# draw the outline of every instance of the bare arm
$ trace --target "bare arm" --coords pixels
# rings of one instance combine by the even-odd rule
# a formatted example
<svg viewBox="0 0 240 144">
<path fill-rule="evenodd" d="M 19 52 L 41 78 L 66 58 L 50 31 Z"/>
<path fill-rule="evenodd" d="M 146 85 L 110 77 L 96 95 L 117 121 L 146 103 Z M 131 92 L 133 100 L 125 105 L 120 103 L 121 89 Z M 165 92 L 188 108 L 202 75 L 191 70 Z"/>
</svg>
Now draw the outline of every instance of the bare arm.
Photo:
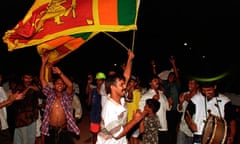
<svg viewBox="0 0 240 144">
<path fill-rule="evenodd" d="M 13 101 L 23 99 L 24 95 L 25 94 L 17 92 L 15 93 L 10 93 L 8 99 L 2 102 L 0 102 L 0 108 L 6 107 L 12 104 L 12 102 L 15 102 Z"/>
<path fill-rule="evenodd" d="M 48 59 L 48 54 L 44 54 L 41 56 L 42 64 L 40 70 L 40 81 L 43 89 L 44 88 L 47 86 L 47 82 L 45 78 L 45 70 Z"/>
<path fill-rule="evenodd" d="M 2 102 L 0 102 L 0 108 L 6 107 L 10 105 L 12 102 L 8 99 Z"/>
<path fill-rule="evenodd" d="M 179 82 L 179 74 L 175 63 L 175 59 L 174 56 L 171 56 L 170 59 L 169 59 L 172 65 L 173 69 L 174 72 L 176 77 L 176 81 Z"/>
<path fill-rule="evenodd" d="M 125 78 L 125 83 L 127 84 L 129 79 L 131 75 L 132 67 L 132 61 L 135 55 L 134 54 L 131 50 L 128 50 L 128 59 L 126 65 L 126 67 L 124 69 L 124 73 L 123 74 Z"/>
<path fill-rule="evenodd" d="M 192 118 L 192 117 L 195 113 L 195 108 L 196 110 L 195 106 L 191 100 L 190 100 L 185 111 L 184 118 L 188 126 L 191 130 L 192 132 L 196 132 L 197 130 L 197 126 Z"/>
<path fill-rule="evenodd" d="M 155 76 L 157 73 L 155 60 L 151 60 L 150 64 L 151 64 L 152 68 L 152 72 Z"/>
<path fill-rule="evenodd" d="M 139 130 L 140 133 L 144 133 L 144 121 L 143 119 L 140 123 Z"/>
<path fill-rule="evenodd" d="M 185 117 L 184 118 L 186 122 L 191 130 L 191 131 L 196 132 L 197 130 L 197 126 L 192 119 L 192 118 L 189 112 L 188 113 L 188 109 L 185 113 Z"/>
<path fill-rule="evenodd" d="M 182 109 L 183 108 L 182 105 L 185 99 L 185 93 L 184 92 L 180 94 L 179 99 L 179 103 L 177 107 L 178 112 L 183 112 Z"/>
<path fill-rule="evenodd" d="M 52 70 L 54 74 L 58 74 L 64 82 L 66 85 L 66 92 L 70 95 L 72 95 L 73 91 L 73 84 L 71 80 L 57 67 L 53 67 Z"/>
<path fill-rule="evenodd" d="M 140 110 L 137 110 L 134 115 L 133 119 L 127 123 L 124 127 L 124 129 L 121 134 L 116 137 L 116 139 L 118 139 L 126 135 L 131 129 L 131 128 L 139 122 L 146 116 L 147 112 L 147 111 L 140 112 Z"/>
<path fill-rule="evenodd" d="M 230 128 L 229 132 L 229 136 L 227 138 L 227 144 L 232 144 L 233 143 L 236 132 L 237 128 L 236 130 L 237 125 L 236 124 L 236 120 L 231 120 L 229 124 L 229 130 Z"/>
</svg>

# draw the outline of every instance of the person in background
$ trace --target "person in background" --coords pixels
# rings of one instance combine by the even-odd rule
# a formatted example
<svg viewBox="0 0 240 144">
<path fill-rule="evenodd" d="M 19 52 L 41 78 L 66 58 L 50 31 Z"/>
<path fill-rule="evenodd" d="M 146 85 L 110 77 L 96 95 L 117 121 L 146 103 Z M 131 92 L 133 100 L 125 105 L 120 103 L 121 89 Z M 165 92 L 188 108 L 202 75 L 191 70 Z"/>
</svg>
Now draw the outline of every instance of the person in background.
<svg viewBox="0 0 240 144">
<path fill-rule="evenodd" d="M 6 79 L 2 81 L 2 87 L 3 87 L 5 91 L 8 96 L 12 94 L 17 84 L 18 82 L 19 84 L 19 77 L 16 73 L 12 73 L 8 76 L 6 76 Z M 11 136 L 12 141 L 13 140 L 15 125 L 15 119 L 14 106 L 11 104 L 6 107 L 7 111 L 7 116 L 8 128 L 10 132 Z"/>
<path fill-rule="evenodd" d="M 127 110 L 124 103 L 123 103 L 121 99 L 125 96 L 126 88 L 125 79 L 123 75 L 116 73 L 108 76 L 105 82 L 106 89 L 106 93 L 108 93 L 109 94 L 104 106 L 102 109 L 101 118 L 101 129 L 99 133 L 98 134 L 96 144 L 127 144 L 128 142 L 126 136 L 126 135 L 131 129 L 135 125 L 143 119 L 146 114 L 145 110 L 144 112 L 137 111 L 134 113 L 133 118 L 131 121 L 127 122 Z"/>
<path fill-rule="evenodd" d="M 45 78 L 46 78 L 45 69 L 46 71 L 46 66 L 48 62 L 48 57 L 50 56 L 46 53 L 41 56 L 42 64 L 40 70 L 40 79 L 42 86 L 42 91 L 43 93 L 46 97 L 46 104 L 41 128 L 41 132 L 44 136 L 45 142 L 45 144 L 73 144 L 73 136 L 79 136 L 80 132 L 79 128 L 78 127 L 75 122 L 73 115 L 73 109 L 72 105 L 73 95 L 73 85 L 69 78 L 57 67 L 52 67 L 52 70 L 53 74 L 57 74 L 56 78 L 53 81 L 53 88 L 51 87 Z"/>
<path fill-rule="evenodd" d="M 151 98 L 153 99 L 148 99 L 147 98 L 146 103 L 144 107 L 144 110 L 148 112 L 146 116 L 141 122 L 140 125 L 139 130 L 142 135 L 142 144 L 159 144 L 158 129 L 160 126 L 160 122 L 158 116 L 156 114 L 160 107 L 160 103 L 157 99 Z"/>
<path fill-rule="evenodd" d="M 185 121 L 184 117 L 186 108 L 188 104 L 188 103 L 192 97 L 199 94 L 200 93 L 199 86 L 198 82 L 197 81 L 193 79 L 189 79 L 188 82 L 188 91 L 184 92 L 181 93 L 179 97 L 179 103 L 177 107 L 177 110 L 182 113 L 181 120 L 179 126 L 179 128 L 177 132 L 177 139 L 176 144 L 192 144 L 193 142 L 193 134 L 191 130 L 188 126 L 186 122 Z"/>
<path fill-rule="evenodd" d="M 95 80 L 96 78 L 96 88 L 93 88 L 90 96 L 89 97 L 90 116 L 90 131 L 92 134 L 92 140 L 93 144 L 95 144 L 97 139 L 97 134 L 100 130 L 101 112 L 102 111 L 101 100 L 100 90 L 101 86 L 104 82 L 106 78 L 106 75 L 102 72 L 98 72 L 96 75 Z"/>
<path fill-rule="evenodd" d="M 90 107 L 89 102 L 90 104 L 89 100 L 89 96 L 90 96 L 93 89 L 97 87 L 96 86 L 94 83 L 94 74 L 90 72 L 87 75 L 87 77 L 82 86 L 83 92 L 80 97 L 80 99 L 82 103 L 83 109 L 84 107 L 87 113 L 90 108 L 89 105 Z"/>
<path fill-rule="evenodd" d="M 13 143 L 16 144 L 26 144 L 35 143 L 36 139 L 36 122 L 38 118 L 39 111 L 38 106 L 38 99 L 41 95 L 42 94 L 39 88 L 35 83 L 33 80 L 34 79 L 34 75 L 30 72 L 24 72 L 21 77 L 21 79 L 20 83 L 17 83 L 16 87 L 11 91 L 14 93 L 18 91 L 24 93 L 24 99 L 18 101 L 14 101 L 12 105 L 14 110 L 15 120 L 15 126 L 13 139 Z"/>
<path fill-rule="evenodd" d="M 73 112 L 75 120 L 77 124 L 79 123 L 81 119 L 83 114 L 82 105 L 79 97 L 80 95 L 80 90 L 79 85 L 76 81 L 74 77 L 71 74 L 70 77 L 71 82 L 72 80 L 73 86 L 73 94 L 74 92 L 72 104 L 73 108 Z"/>
<path fill-rule="evenodd" d="M 159 89 L 159 84 L 160 86 L 159 78 L 158 76 L 153 74 L 154 75 L 150 75 L 148 81 L 149 87 L 146 93 L 143 94 L 139 102 L 139 109 L 143 111 L 147 99 L 151 99 L 153 98 L 158 99 L 158 100 L 161 104 L 161 105 L 160 109 L 156 113 L 159 118 L 160 122 L 160 127 L 158 128 L 159 144 L 168 144 L 169 142 L 168 128 L 168 124 L 166 114 L 166 112 L 170 110 L 173 102 L 171 98 L 167 99 L 162 90 L 161 92 Z"/>
<path fill-rule="evenodd" d="M 73 113 L 75 120 L 76 123 L 78 124 L 81 120 L 83 113 L 81 102 L 79 98 L 75 93 L 73 96 L 72 106 L 73 108 Z"/>
<path fill-rule="evenodd" d="M 126 90 L 126 94 L 125 98 L 127 106 L 128 114 L 128 121 L 131 121 L 133 117 L 134 112 L 138 109 L 139 105 L 139 102 L 141 97 L 141 93 L 140 89 L 137 89 L 136 87 L 138 83 L 137 84 L 137 80 L 136 76 L 132 75 L 130 78 L 129 82 L 128 82 Z M 129 138 L 129 144 L 139 144 L 139 138 L 138 140 L 139 134 L 139 124 L 138 124 L 134 126 L 128 134 Z"/>
<path fill-rule="evenodd" d="M 39 111 L 38 114 L 38 118 L 36 122 L 36 140 L 35 144 L 44 144 L 44 139 L 42 135 L 41 134 L 40 128 L 42 124 L 42 118 L 45 106 L 46 96 L 45 98 L 44 94 L 41 94 L 38 98 L 38 107 Z M 35 76 L 33 82 L 34 80 L 34 82 L 39 89 L 42 89 L 41 84 L 39 78 L 39 76 Z"/>
<path fill-rule="evenodd" d="M 160 82 L 164 90 L 164 93 L 167 98 L 172 98 L 173 102 L 171 110 L 167 112 L 167 117 L 169 134 L 170 138 L 170 144 L 176 144 L 177 127 L 179 124 L 181 118 L 181 114 L 177 111 L 177 107 L 181 88 L 181 84 L 179 76 L 179 73 L 177 68 L 176 63 L 174 56 L 170 56 L 169 60 L 172 66 L 173 72 L 169 72 L 167 80 L 161 80 Z"/>
<path fill-rule="evenodd" d="M 2 76 L 0 73 L 0 142 L 4 144 L 11 144 L 13 143 L 11 135 L 8 124 L 7 119 L 7 111 L 6 107 L 11 105 L 15 100 L 19 100 L 23 99 L 24 94 L 22 93 L 17 92 L 15 93 L 11 93 L 7 94 L 2 86 Z"/>
<path fill-rule="evenodd" d="M 227 126 L 226 144 L 230 144 L 234 143 L 234 139 L 236 132 L 236 113 L 230 99 L 226 96 L 218 91 L 216 81 L 212 81 L 210 82 L 204 82 L 200 83 L 200 86 L 201 94 L 192 97 L 187 106 L 184 118 L 190 129 L 193 131 L 194 135 L 193 143 L 196 144 L 202 144 L 203 140 L 205 141 L 206 140 L 202 139 L 204 131 L 205 124 L 209 122 L 207 121 L 210 116 L 213 116 L 226 120 Z M 222 129 L 221 132 L 224 132 L 224 129 Z M 224 127 L 223 125 L 222 128 Z M 212 130 L 207 130 L 210 131 Z"/>
<path fill-rule="evenodd" d="M 78 82 L 77 82 L 75 77 L 72 75 L 70 75 L 70 80 L 72 81 L 73 85 L 73 90 L 74 94 L 76 94 L 79 98 L 80 92 L 80 88 Z"/>
</svg>

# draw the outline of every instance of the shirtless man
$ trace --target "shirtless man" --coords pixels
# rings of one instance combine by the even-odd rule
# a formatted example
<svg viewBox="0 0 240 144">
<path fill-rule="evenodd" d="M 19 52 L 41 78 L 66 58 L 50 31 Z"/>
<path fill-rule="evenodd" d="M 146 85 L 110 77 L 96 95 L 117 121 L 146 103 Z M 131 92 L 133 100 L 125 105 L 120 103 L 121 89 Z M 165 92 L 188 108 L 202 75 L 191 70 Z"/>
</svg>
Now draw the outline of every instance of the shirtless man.
<svg viewBox="0 0 240 144">
<path fill-rule="evenodd" d="M 46 136 L 45 137 L 45 144 L 58 144 L 62 143 L 64 144 L 68 143 L 69 144 L 73 143 L 73 140 L 71 136 L 71 133 L 75 133 L 76 135 L 80 135 L 80 131 L 74 120 L 73 113 L 72 103 L 73 97 L 73 85 L 72 83 L 66 75 L 57 67 L 52 67 L 52 70 L 53 74 L 57 74 L 58 76 L 53 82 L 53 87 L 51 87 L 45 78 L 45 70 L 47 65 L 48 59 L 48 54 L 44 54 L 43 56 L 42 54 L 42 63 L 40 71 L 40 79 L 42 86 L 42 91 L 46 96 L 47 97 L 43 120 L 41 128 L 41 133 Z"/>
</svg>

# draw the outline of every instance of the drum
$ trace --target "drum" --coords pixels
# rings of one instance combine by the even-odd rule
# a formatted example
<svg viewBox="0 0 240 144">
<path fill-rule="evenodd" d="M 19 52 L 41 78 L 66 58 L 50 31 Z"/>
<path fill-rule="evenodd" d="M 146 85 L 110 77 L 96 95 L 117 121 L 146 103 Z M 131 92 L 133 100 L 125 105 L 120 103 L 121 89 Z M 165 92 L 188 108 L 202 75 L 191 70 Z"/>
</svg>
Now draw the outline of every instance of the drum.
<svg viewBox="0 0 240 144">
<path fill-rule="evenodd" d="M 209 115 L 209 116 L 204 127 L 203 131 L 202 140 L 202 144 L 224 144 L 225 141 L 227 136 L 227 124 L 225 119 L 222 119 L 218 117 L 211 115 Z"/>
</svg>

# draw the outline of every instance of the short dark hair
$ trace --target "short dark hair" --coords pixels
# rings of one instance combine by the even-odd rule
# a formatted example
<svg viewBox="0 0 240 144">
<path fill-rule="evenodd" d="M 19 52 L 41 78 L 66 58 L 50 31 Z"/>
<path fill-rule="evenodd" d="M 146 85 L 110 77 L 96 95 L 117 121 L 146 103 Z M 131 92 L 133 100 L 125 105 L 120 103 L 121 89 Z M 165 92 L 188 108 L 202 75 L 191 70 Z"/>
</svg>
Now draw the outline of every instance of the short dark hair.
<svg viewBox="0 0 240 144">
<path fill-rule="evenodd" d="M 216 85 L 217 84 L 216 81 L 211 81 L 207 82 L 200 82 L 200 87 L 203 88 L 212 87 Z"/>
<path fill-rule="evenodd" d="M 210 81 L 208 82 L 202 82 L 201 81 L 200 86 L 201 90 L 203 88 L 212 88 L 217 85 L 217 81 Z M 219 90 L 217 89 L 216 88 L 214 92 L 216 96 L 219 94 Z M 206 95 L 202 92 L 201 91 L 202 95 L 204 95 L 204 96 Z"/>
<path fill-rule="evenodd" d="M 146 100 L 146 103 L 153 111 L 155 114 L 160 108 L 160 102 L 158 100 L 151 98 L 150 98 Z"/>
<path fill-rule="evenodd" d="M 148 78 L 148 82 L 150 82 L 154 79 L 159 79 L 158 75 L 154 74 L 150 74 Z"/>
<path fill-rule="evenodd" d="M 116 80 L 119 79 L 120 80 L 124 80 L 125 82 L 125 79 L 123 75 L 118 73 L 117 73 L 107 76 L 105 83 L 105 85 L 106 93 L 109 94 L 111 93 L 111 85 L 115 85 L 116 84 Z"/>
</svg>

